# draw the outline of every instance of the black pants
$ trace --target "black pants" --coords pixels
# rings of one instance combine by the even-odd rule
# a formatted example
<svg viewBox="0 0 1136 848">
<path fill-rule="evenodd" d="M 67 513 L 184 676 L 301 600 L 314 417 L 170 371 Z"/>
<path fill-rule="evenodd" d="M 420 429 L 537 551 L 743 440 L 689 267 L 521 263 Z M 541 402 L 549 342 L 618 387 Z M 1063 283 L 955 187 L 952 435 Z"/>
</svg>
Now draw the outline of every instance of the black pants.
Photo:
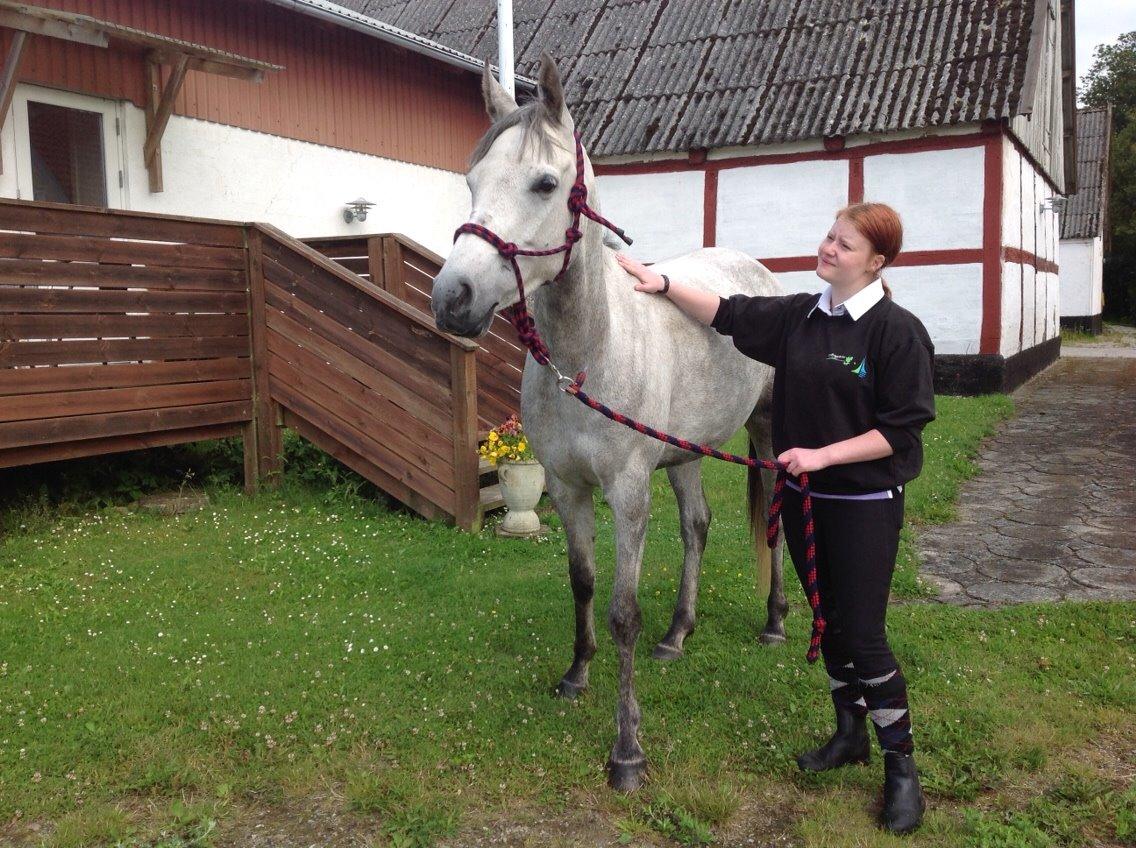
<svg viewBox="0 0 1136 848">
<path fill-rule="evenodd" d="M 817 572 L 821 604 L 827 623 L 821 646 L 826 666 L 833 668 L 853 663 L 859 679 L 871 678 L 899 667 L 888 644 L 885 631 L 886 610 L 898 548 L 899 532 L 903 522 L 904 497 L 901 492 L 896 498 L 865 501 L 853 501 L 812 498 L 815 532 Z M 805 587 L 807 574 L 801 494 L 786 486 L 782 514 L 785 539 L 801 584 Z"/>
</svg>

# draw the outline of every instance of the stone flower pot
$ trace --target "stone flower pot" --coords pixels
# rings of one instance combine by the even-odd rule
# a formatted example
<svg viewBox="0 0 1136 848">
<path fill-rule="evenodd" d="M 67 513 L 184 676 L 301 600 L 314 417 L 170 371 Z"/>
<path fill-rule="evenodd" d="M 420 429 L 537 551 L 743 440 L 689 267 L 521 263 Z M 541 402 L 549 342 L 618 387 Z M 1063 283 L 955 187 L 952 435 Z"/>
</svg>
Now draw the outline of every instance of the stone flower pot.
<svg viewBox="0 0 1136 848">
<path fill-rule="evenodd" d="M 539 501 L 544 488 L 545 474 L 543 466 L 537 461 L 516 461 L 502 460 L 497 463 L 498 478 L 507 509 L 505 517 L 496 530 L 500 535 L 515 536 L 529 536 L 539 534 L 542 529 L 539 519 L 534 510 Z"/>
</svg>

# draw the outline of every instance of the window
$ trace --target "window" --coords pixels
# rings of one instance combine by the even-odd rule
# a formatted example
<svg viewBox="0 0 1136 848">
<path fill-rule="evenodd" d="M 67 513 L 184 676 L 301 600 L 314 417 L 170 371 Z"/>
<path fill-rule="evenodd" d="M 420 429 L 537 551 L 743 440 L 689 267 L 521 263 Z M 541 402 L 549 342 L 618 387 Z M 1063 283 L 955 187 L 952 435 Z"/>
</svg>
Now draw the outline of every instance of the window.
<svg viewBox="0 0 1136 848">
<path fill-rule="evenodd" d="M 34 200 L 97 206 L 107 206 L 106 159 L 103 143 L 103 114 L 35 101 L 27 101 L 29 146 L 31 157 L 33 193 Z"/>
</svg>

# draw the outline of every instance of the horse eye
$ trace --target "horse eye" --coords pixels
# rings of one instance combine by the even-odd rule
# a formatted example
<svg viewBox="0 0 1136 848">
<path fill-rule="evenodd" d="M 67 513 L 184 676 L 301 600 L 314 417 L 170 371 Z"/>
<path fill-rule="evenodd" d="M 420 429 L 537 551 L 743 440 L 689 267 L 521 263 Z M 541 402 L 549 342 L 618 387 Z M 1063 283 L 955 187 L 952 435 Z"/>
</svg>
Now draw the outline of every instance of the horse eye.
<svg viewBox="0 0 1136 848">
<path fill-rule="evenodd" d="M 558 181 L 554 175 L 546 174 L 538 178 L 533 184 L 532 189 L 534 191 L 547 194 L 553 191 L 558 185 Z"/>
</svg>

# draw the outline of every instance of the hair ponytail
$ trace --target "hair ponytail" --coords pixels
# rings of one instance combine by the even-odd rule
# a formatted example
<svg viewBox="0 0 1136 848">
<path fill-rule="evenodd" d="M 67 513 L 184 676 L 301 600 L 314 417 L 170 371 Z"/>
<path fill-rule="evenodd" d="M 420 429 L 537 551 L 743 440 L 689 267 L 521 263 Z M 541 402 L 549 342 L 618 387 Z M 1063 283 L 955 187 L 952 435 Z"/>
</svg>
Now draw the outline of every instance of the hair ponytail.
<svg viewBox="0 0 1136 848">
<path fill-rule="evenodd" d="M 892 264 L 901 251 L 903 238 L 903 227 L 898 213 L 891 207 L 886 204 L 865 202 L 852 204 L 840 210 L 835 217 L 847 219 L 869 242 L 876 253 L 883 256 L 884 262 L 880 271 Z M 881 280 L 886 298 L 892 299 L 892 291 L 881 275 Z"/>
</svg>

